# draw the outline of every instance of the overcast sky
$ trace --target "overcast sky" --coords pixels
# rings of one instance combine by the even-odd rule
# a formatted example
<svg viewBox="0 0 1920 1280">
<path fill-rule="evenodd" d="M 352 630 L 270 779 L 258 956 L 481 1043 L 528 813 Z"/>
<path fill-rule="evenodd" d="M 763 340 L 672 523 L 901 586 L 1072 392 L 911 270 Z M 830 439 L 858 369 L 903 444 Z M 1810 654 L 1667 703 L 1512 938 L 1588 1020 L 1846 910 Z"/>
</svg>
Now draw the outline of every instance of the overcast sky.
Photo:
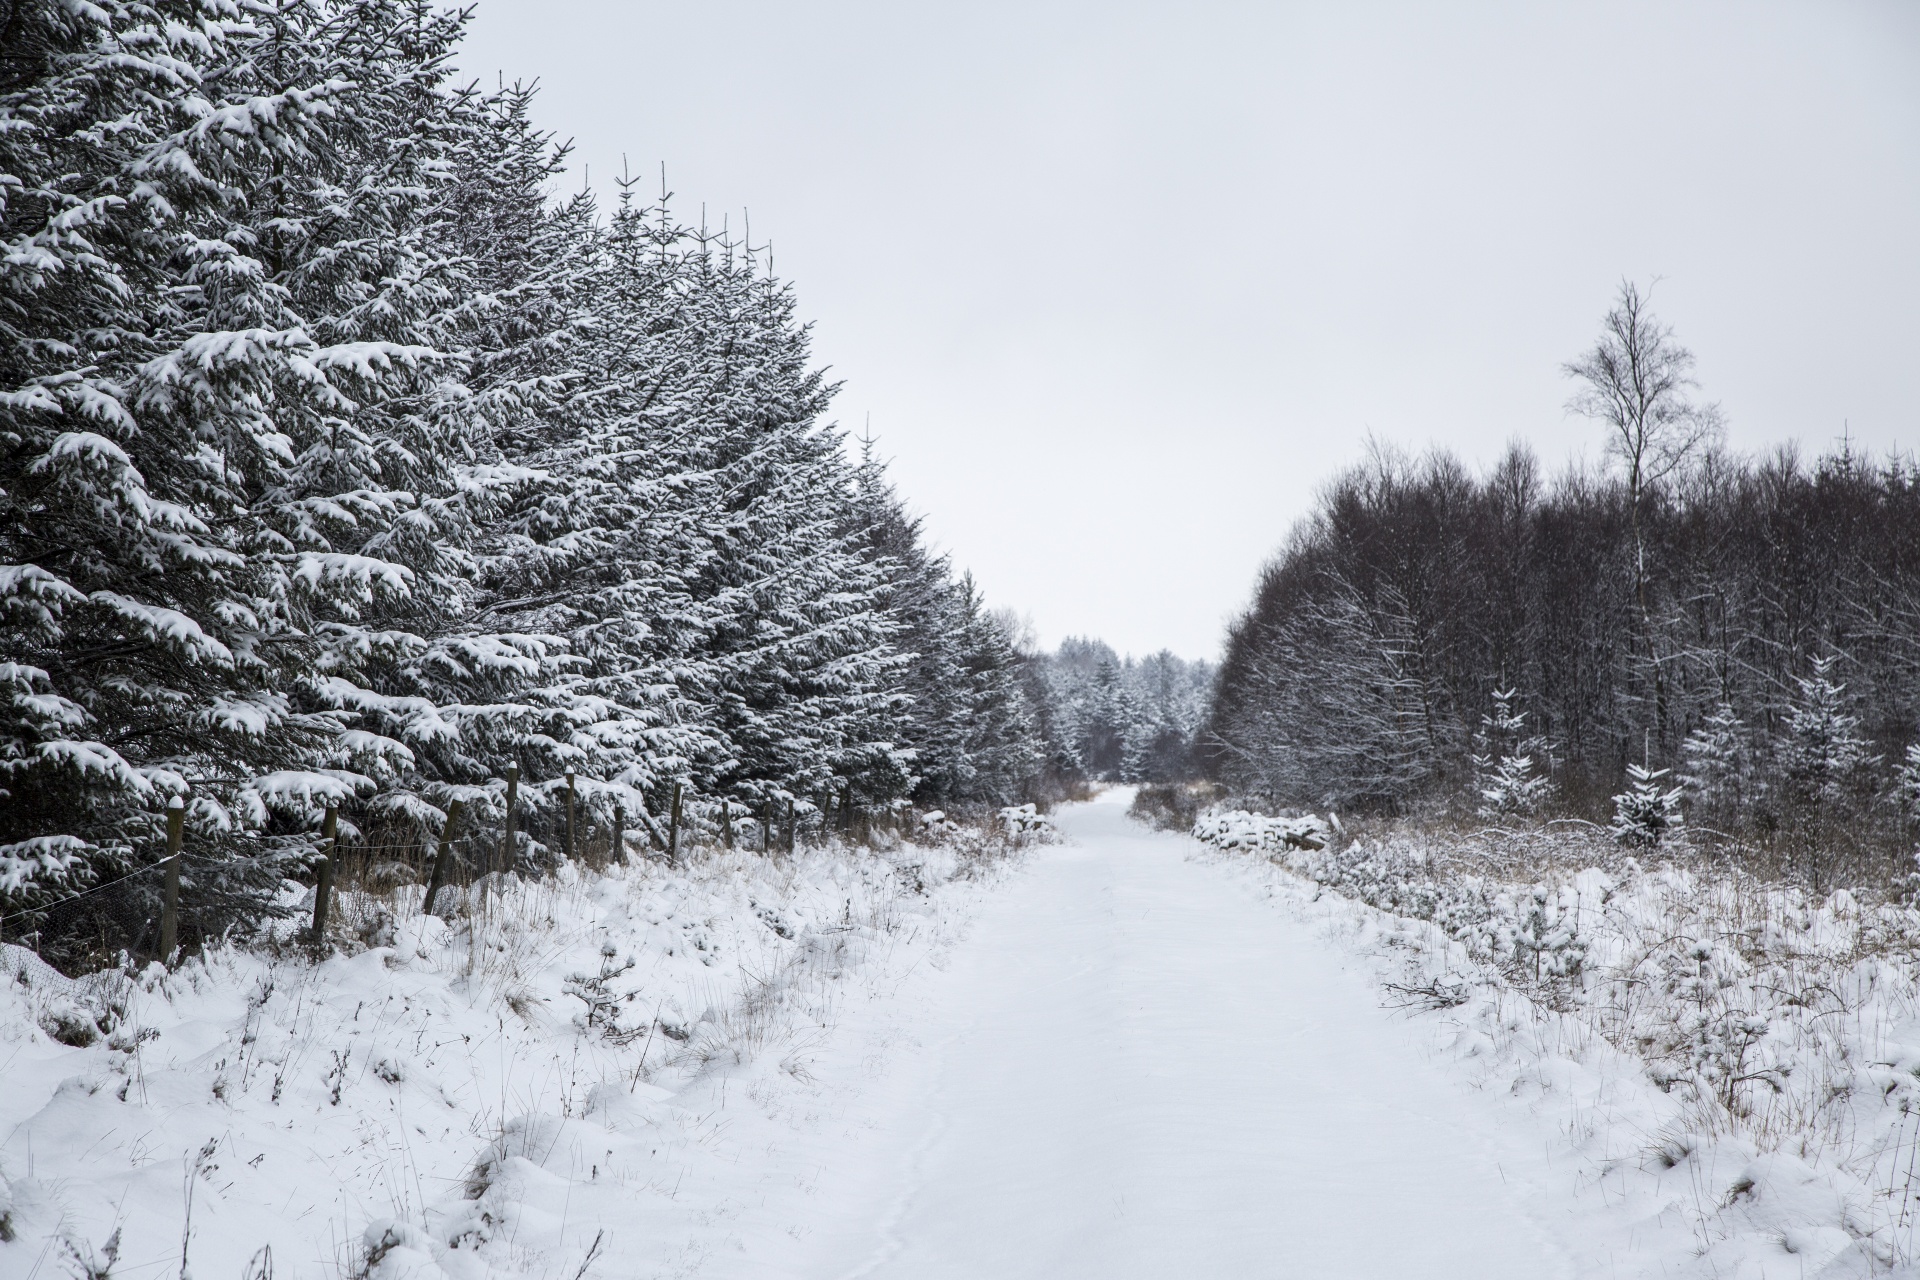
<svg viewBox="0 0 1920 1280">
<path fill-rule="evenodd" d="M 1030 615 L 1044 640 L 1094 633 L 1123 650 L 1211 657 L 1258 571 L 1331 473 L 1358 458 L 1367 433 L 1418 449 L 1437 443 L 1484 462 L 1518 437 L 1552 460 L 1598 453 L 1598 432 L 1565 414 L 1560 364 L 1590 342 L 1620 278 L 1659 279 L 1653 307 L 1697 353 L 1704 392 L 1724 405 L 1740 446 L 1851 437 L 1873 449 L 1920 445 L 1920 5 L 1911 0 L 1701 3 L 1322 4 L 1076 3 L 655 4 L 645 0 L 480 0 L 464 69 L 540 81 L 542 123 L 572 139 L 597 188 L 621 166 L 667 179 L 687 219 L 750 216 L 814 324 L 817 354 L 844 383 L 835 417 L 856 432 L 868 422 L 937 543 L 977 576 L 991 601 Z"/>
</svg>

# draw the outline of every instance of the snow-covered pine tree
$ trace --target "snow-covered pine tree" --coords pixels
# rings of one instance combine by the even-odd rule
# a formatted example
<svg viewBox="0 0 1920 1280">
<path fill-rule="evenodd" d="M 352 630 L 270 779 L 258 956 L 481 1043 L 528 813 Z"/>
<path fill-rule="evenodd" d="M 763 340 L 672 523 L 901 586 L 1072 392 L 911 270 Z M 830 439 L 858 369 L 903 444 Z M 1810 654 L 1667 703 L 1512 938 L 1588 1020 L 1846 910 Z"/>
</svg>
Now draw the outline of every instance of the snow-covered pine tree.
<svg viewBox="0 0 1920 1280">
<path fill-rule="evenodd" d="M 260 30 L 248 65 L 264 84 L 234 83 L 229 91 L 307 81 L 344 86 L 317 146 L 299 166 L 282 162 L 253 181 L 233 237 L 250 251 L 231 270 L 259 288 L 224 296 L 193 320 L 216 342 L 235 334 L 280 335 L 246 350 L 231 340 L 228 367 L 178 360 L 166 373 L 173 412 L 199 415 L 223 393 L 240 405 L 271 405 L 255 428 L 270 427 L 280 455 L 277 467 L 261 466 L 248 501 L 275 611 L 302 639 L 285 675 L 295 706 L 331 717 L 338 728 L 321 757 L 252 781 L 239 794 L 246 825 L 317 826 L 321 804 L 343 784 L 373 798 L 370 812 L 438 823 L 420 790 L 428 755 L 461 758 L 465 725 L 452 708 L 486 706 L 483 689 L 446 687 L 446 674 L 528 661 L 513 645 L 491 646 L 448 636 L 468 594 L 475 510 L 460 471 L 475 447 L 475 423 L 451 324 L 472 291 L 461 258 L 447 243 L 449 181 L 460 142 L 477 128 L 472 112 L 443 82 L 464 19 L 400 0 L 340 0 L 325 7 L 287 3 Z"/>
<path fill-rule="evenodd" d="M 899 626 L 893 644 L 906 660 L 899 679 L 906 700 L 896 709 L 888 737 L 912 754 L 911 794 L 917 803 L 946 810 L 1010 805 L 1030 794 L 1038 778 L 1042 751 L 1021 670 L 1022 660 L 1001 620 L 988 612 L 970 575 L 955 579 L 949 561 L 926 550 L 919 520 L 907 512 L 867 440 L 856 469 L 856 521 L 868 555 L 881 570 L 885 583 L 881 604 Z M 886 794 L 861 798 L 885 801 Z"/>
<path fill-rule="evenodd" d="M 1627 767 L 1629 789 L 1613 797 L 1615 814 L 1611 829 L 1616 839 L 1625 844 L 1643 848 L 1683 846 L 1687 841 L 1681 802 L 1683 788 L 1662 786 L 1662 780 L 1668 777 L 1670 770 L 1655 770 L 1630 763 Z"/>
<path fill-rule="evenodd" d="M 1552 779 L 1540 771 L 1534 757 L 1544 749 L 1544 744 L 1525 735 L 1526 713 L 1514 710 L 1517 688 L 1495 689 L 1492 694 L 1493 709 L 1482 717 L 1482 731 L 1477 737 L 1478 750 L 1470 757 L 1475 771 L 1474 785 L 1479 801 L 1478 813 L 1484 818 L 1536 814 L 1553 793 Z"/>
<path fill-rule="evenodd" d="M 965 803 L 1004 807 L 1034 792 L 1044 753 L 1025 684 L 1020 675 L 1021 658 L 1004 618 L 989 611 L 970 573 L 949 584 L 949 614 L 958 642 L 962 677 L 956 701 L 965 708 L 965 734 L 962 740 L 968 785 L 955 793 Z"/>
<path fill-rule="evenodd" d="M 1859 733 L 1859 718 L 1846 710 L 1845 685 L 1832 679 L 1837 656 L 1813 658 L 1811 676 L 1797 678 L 1798 696 L 1789 711 L 1787 731 L 1779 752 L 1788 794 L 1797 805 L 1810 810 L 1826 809 L 1849 801 L 1864 771 L 1879 760 Z"/>
<path fill-rule="evenodd" d="M 695 702 L 703 725 L 731 754 L 699 766 L 694 777 L 709 794 L 729 793 L 756 805 L 771 798 L 816 805 L 850 785 L 863 792 L 883 792 L 911 770 L 884 732 L 884 725 L 901 698 L 897 685 L 903 661 L 890 643 L 896 624 L 878 604 L 883 584 L 879 569 L 865 558 L 848 517 L 854 485 L 837 432 L 820 423 L 833 390 L 810 364 L 808 329 L 795 320 L 792 290 L 764 271 L 758 254 L 723 237 L 698 240 L 686 262 L 689 356 L 696 368 L 684 410 L 684 464 L 708 554 L 689 584 L 709 620 Z"/>
<path fill-rule="evenodd" d="M 1747 727 L 1729 702 L 1722 702 L 1682 744 L 1684 770 L 1677 779 L 1695 813 L 1711 815 L 1720 822 L 1737 818 L 1751 799 L 1754 783 Z"/>
<path fill-rule="evenodd" d="M 166 798 L 188 794 L 189 841 L 204 853 L 253 816 L 242 799 L 256 781 L 320 762 L 340 732 L 336 717 L 297 705 L 284 673 L 300 664 L 306 639 L 286 608 L 294 548 L 282 546 L 252 515 L 254 495 L 280 484 L 292 459 L 280 399 L 334 405 L 344 397 L 334 380 L 384 358 L 383 352 L 323 347 L 292 319 L 243 210 L 260 207 L 268 183 L 297 188 L 323 166 L 353 85 L 303 63 L 264 74 L 263 28 L 214 3 L 118 4 L 26 7 L 0 110 L 0 169 L 11 176 L 4 212 L 6 321 L 0 328 L 0 391 L 6 415 L 0 473 L 0 595 L 4 595 L 13 712 L 5 736 L 5 898 L 16 907 L 154 855 Z M 272 880 L 272 868 L 246 863 L 226 878 Z M 204 883 L 192 903 L 233 902 L 233 895 Z M 337 794 L 347 787 L 338 777 L 300 773 Z"/>
<path fill-rule="evenodd" d="M 1896 784 L 1898 799 L 1903 809 L 1912 814 L 1920 814 L 1920 742 L 1908 745 L 1902 763 L 1896 771 Z"/>
<path fill-rule="evenodd" d="M 1134 716 L 1132 699 L 1123 677 L 1123 669 L 1117 656 L 1103 644 L 1077 693 L 1079 701 L 1077 754 L 1094 777 L 1121 781 L 1125 770 L 1127 729 Z"/>
<path fill-rule="evenodd" d="M 880 601 L 897 625 L 893 645 L 906 660 L 900 672 L 900 691 L 905 695 L 890 717 L 887 734 L 911 761 L 912 772 L 892 794 L 864 794 L 859 798 L 869 804 L 911 794 L 932 807 L 951 808 L 972 788 L 972 770 L 964 745 L 968 732 L 961 639 L 956 630 L 948 563 L 924 548 L 920 521 L 908 513 L 890 482 L 870 440 L 862 440 L 855 474 L 856 496 L 852 517 L 865 554 L 878 569 L 884 584 Z"/>
<path fill-rule="evenodd" d="M 897 742 L 908 664 L 893 641 L 909 620 L 887 600 L 886 572 L 860 536 L 855 488 L 789 293 L 745 247 L 624 204 L 602 228 L 588 199 L 547 202 L 561 154 L 532 125 L 524 89 L 477 95 L 446 81 L 464 18 L 415 0 L 283 0 L 241 11 L 215 0 L 19 7 L 0 91 L 0 528 L 0 685 L 0 910 L 29 909 L 157 854 L 166 801 L 184 795 L 196 865 L 187 910 L 263 911 L 287 859 L 306 851 L 323 807 L 346 801 L 342 827 L 438 825 L 449 794 L 472 794 L 518 760 L 534 801 L 572 766 L 589 804 L 662 804 L 672 781 L 740 799 L 824 799 L 850 784 L 881 800 L 913 784 L 911 749 Z M 1007 799 L 1032 767 L 1032 665 L 943 562 L 928 560 L 926 629 L 943 647 L 921 681 L 950 794 Z"/>
<path fill-rule="evenodd" d="M 563 158 L 527 121 L 527 93 L 516 87 L 487 102 L 492 141 L 477 171 L 477 200 L 503 225 L 477 241 L 479 248 L 506 234 L 512 268 L 482 292 L 490 307 L 476 319 L 497 335 L 494 355 L 477 362 L 473 379 L 492 440 L 488 466 L 477 469 L 497 499 L 497 516 L 482 533 L 476 619 L 526 637 L 551 637 L 556 646 L 520 688 L 520 709 L 497 748 L 520 765 L 528 802 L 557 801 L 572 769 L 584 813 L 603 822 L 622 809 L 636 826 L 664 807 L 668 790 L 706 740 L 684 728 L 675 681 L 701 631 L 684 589 L 688 561 L 700 558 L 693 514 L 675 480 L 673 429 L 650 410 L 677 402 L 675 339 L 671 324 L 677 264 L 628 197 L 622 200 L 608 229 L 595 226 L 593 201 L 583 196 L 546 209 L 542 189 Z"/>
<path fill-rule="evenodd" d="M 1166 650 L 1130 664 L 1129 673 L 1139 717 L 1127 730 L 1127 778 L 1132 781 L 1163 783 L 1183 781 L 1193 776 L 1199 764 L 1193 756 L 1193 741 L 1206 714 L 1213 668 L 1205 662 L 1186 662 Z"/>
</svg>

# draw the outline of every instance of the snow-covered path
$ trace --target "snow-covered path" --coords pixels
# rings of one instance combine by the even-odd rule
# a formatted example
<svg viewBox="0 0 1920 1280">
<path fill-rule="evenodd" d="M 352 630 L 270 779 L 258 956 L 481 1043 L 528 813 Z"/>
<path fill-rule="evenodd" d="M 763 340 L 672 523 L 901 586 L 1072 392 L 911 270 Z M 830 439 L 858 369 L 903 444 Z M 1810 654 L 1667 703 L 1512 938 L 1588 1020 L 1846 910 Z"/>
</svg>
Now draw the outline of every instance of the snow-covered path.
<svg viewBox="0 0 1920 1280">
<path fill-rule="evenodd" d="M 1524 1180 L 1514 1167 L 1542 1160 L 1538 1140 L 1507 1131 L 1498 1101 L 1474 1094 L 1426 1054 L 1419 1030 L 1380 1008 L 1377 990 L 1344 963 L 1336 946 L 1252 896 L 1218 867 L 1188 860 L 1184 841 L 1145 832 L 1111 801 L 1066 810 L 1062 824 L 1072 844 L 1042 851 L 1018 882 L 996 896 L 932 989 L 925 1058 L 911 1089 L 895 1088 L 886 1169 L 862 1171 L 871 1204 L 834 1197 L 845 1217 L 777 1271 L 804 1276 L 893 1278 L 1158 1277 L 1550 1278 L 1573 1270 L 1521 1204 Z"/>
</svg>

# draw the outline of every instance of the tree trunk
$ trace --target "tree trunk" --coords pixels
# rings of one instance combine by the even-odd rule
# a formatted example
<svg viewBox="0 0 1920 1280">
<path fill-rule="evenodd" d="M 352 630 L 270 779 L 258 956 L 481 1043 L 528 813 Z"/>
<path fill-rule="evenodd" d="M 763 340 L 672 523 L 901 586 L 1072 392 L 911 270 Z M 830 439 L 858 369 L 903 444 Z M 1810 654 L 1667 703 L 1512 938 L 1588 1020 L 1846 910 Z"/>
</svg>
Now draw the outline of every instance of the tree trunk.
<svg viewBox="0 0 1920 1280">
<path fill-rule="evenodd" d="M 517 794 L 519 778 L 518 764 L 510 764 L 506 771 L 507 786 L 505 803 L 506 807 L 504 833 L 498 856 L 498 866 L 494 869 L 504 873 L 512 870 L 517 853 L 516 843 L 517 829 Z"/>
<path fill-rule="evenodd" d="M 177 796 L 170 801 L 166 817 L 167 849 L 162 911 L 160 946 L 161 963 L 170 963 L 177 944 L 180 885 L 180 866 L 183 838 L 184 802 Z"/>
<path fill-rule="evenodd" d="M 326 808 L 321 835 L 324 852 L 318 870 L 312 924 L 312 940 L 317 946 L 324 943 L 330 897 L 337 859 L 337 804 L 331 804 Z"/>
</svg>

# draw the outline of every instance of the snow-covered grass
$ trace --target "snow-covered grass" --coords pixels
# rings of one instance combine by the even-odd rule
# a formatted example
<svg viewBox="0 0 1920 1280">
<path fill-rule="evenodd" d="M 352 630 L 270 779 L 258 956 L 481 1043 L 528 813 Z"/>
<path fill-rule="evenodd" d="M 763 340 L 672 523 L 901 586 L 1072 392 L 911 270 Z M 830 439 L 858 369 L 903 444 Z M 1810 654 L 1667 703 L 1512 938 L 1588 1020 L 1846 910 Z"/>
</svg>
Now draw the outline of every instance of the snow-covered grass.
<svg viewBox="0 0 1920 1280">
<path fill-rule="evenodd" d="M 1706 863 L 1643 865 L 1606 840 L 1563 829 L 1449 834 L 1396 828 L 1316 850 L 1270 837 L 1261 818 L 1213 813 L 1194 833 L 1226 857 L 1263 867 L 1262 877 L 1382 960 L 1387 1000 L 1447 1021 L 1456 1053 L 1479 1061 L 1481 1080 L 1537 1101 L 1581 1157 L 1586 1186 L 1619 1209 L 1639 1251 L 1673 1259 L 1673 1273 L 1731 1277 L 1911 1274 L 1920 1245 L 1920 912 L 1899 901 L 1868 902 L 1845 890 L 1822 895 Z"/>
<path fill-rule="evenodd" d="M 537 882 L 495 877 L 474 886 L 452 922 L 420 912 L 421 887 L 341 894 L 338 920 L 346 948 L 317 961 L 286 924 L 278 937 L 213 949 L 169 972 L 157 965 L 68 981 L 11 947 L 0 979 L 0 1275 L 296 1277 L 688 1274 L 750 1223 L 755 1203 L 804 1193 L 805 1155 L 779 1152 L 824 1104 L 810 1091 L 809 1064 L 854 994 L 880 990 L 944 943 L 972 891 L 1031 830 L 1009 842 L 943 829 L 936 844 L 810 849 L 788 859 L 701 849 L 679 866 L 572 867 Z"/>
</svg>

